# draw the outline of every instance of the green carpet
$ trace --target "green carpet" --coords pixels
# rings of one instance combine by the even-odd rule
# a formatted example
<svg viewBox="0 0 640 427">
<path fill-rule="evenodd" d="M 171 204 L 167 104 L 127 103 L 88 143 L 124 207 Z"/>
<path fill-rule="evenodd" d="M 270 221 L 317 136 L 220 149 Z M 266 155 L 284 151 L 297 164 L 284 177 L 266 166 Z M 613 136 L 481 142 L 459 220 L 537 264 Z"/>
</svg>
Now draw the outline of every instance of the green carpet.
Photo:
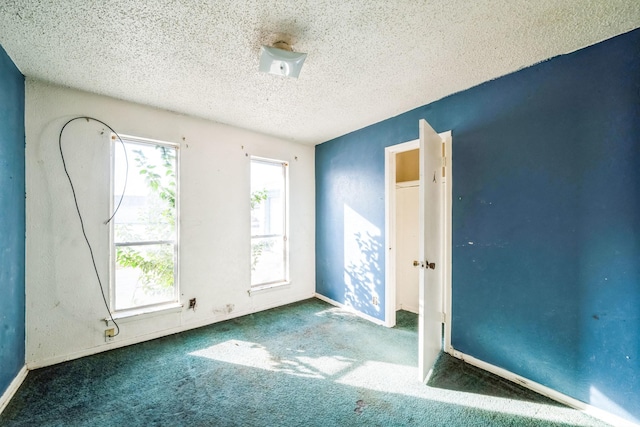
<svg viewBox="0 0 640 427">
<path fill-rule="evenodd" d="M 601 422 L 445 355 L 441 356 L 428 386 L 417 381 L 417 317 L 410 313 L 398 312 L 398 327 L 390 329 L 375 325 L 317 300 L 302 302 L 120 349 L 32 371 L 0 417 L 0 426 L 585 426 L 605 426 Z"/>
</svg>

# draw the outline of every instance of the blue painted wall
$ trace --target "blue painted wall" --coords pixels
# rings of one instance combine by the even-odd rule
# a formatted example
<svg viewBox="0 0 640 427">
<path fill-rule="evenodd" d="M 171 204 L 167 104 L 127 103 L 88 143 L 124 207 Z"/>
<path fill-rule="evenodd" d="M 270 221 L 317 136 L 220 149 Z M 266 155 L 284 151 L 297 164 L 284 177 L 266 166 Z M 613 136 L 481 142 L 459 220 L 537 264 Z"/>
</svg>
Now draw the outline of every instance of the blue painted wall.
<svg viewBox="0 0 640 427">
<path fill-rule="evenodd" d="M 25 363 L 25 171 L 24 78 L 3 49 L 0 46 L 0 395 L 4 392 Z"/>
<path fill-rule="evenodd" d="M 418 138 L 418 119 L 425 118 L 438 132 L 453 130 L 453 200 L 452 345 L 458 350 L 626 418 L 640 421 L 640 192 L 640 29 L 581 50 L 559 57 L 481 85 L 325 143 L 316 147 L 317 213 L 317 292 L 341 303 L 347 303 L 381 320 L 385 314 L 369 303 L 373 293 L 384 295 L 384 147 Z M 352 224 L 345 230 L 347 210 L 368 228 L 381 230 L 378 236 L 360 235 Z M 346 258 L 362 260 L 353 273 Z"/>
</svg>

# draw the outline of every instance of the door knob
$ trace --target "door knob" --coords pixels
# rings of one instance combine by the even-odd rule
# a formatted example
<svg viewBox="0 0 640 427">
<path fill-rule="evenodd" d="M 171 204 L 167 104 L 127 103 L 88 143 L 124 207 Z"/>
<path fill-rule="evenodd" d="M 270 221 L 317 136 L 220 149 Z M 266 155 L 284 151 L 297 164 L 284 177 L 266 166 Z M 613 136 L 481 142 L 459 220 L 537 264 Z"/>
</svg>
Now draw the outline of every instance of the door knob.
<svg viewBox="0 0 640 427">
<path fill-rule="evenodd" d="M 413 266 L 416 267 L 424 267 L 424 264 L 423 263 L 416 260 L 413 261 Z"/>
</svg>

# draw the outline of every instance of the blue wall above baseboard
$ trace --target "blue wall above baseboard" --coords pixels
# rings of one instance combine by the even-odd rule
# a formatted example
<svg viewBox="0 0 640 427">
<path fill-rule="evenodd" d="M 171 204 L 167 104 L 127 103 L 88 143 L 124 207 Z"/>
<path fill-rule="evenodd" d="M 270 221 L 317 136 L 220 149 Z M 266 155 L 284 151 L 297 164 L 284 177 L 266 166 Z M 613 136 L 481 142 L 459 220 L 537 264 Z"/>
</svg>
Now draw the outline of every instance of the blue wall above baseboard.
<svg viewBox="0 0 640 427">
<path fill-rule="evenodd" d="M 2 395 L 25 364 L 25 175 L 24 78 L 0 45 L 0 237 L 0 395 Z"/>
<path fill-rule="evenodd" d="M 316 146 L 317 293 L 384 320 L 384 147 L 418 138 L 418 119 L 425 118 L 438 132 L 453 131 L 453 200 L 452 345 L 458 350 L 630 420 L 640 421 L 640 292 L 640 29 L 570 54 L 563 55 Z M 380 310 L 370 303 L 372 294 L 380 294 Z"/>
</svg>

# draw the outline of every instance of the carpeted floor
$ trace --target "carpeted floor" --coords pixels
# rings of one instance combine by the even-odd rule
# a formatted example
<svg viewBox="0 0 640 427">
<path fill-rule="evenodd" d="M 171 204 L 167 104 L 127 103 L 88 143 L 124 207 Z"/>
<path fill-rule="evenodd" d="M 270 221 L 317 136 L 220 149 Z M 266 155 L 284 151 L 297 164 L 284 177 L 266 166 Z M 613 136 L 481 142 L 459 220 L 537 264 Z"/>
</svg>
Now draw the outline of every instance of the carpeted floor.
<svg viewBox="0 0 640 427">
<path fill-rule="evenodd" d="M 374 325 L 342 310 L 314 299 L 140 344 L 32 371 L 0 417 L 0 426 L 585 426 L 605 426 L 601 422 L 443 354 L 427 386 L 417 380 L 417 316 L 406 312 L 398 312 L 398 327 L 390 329 Z"/>
</svg>

